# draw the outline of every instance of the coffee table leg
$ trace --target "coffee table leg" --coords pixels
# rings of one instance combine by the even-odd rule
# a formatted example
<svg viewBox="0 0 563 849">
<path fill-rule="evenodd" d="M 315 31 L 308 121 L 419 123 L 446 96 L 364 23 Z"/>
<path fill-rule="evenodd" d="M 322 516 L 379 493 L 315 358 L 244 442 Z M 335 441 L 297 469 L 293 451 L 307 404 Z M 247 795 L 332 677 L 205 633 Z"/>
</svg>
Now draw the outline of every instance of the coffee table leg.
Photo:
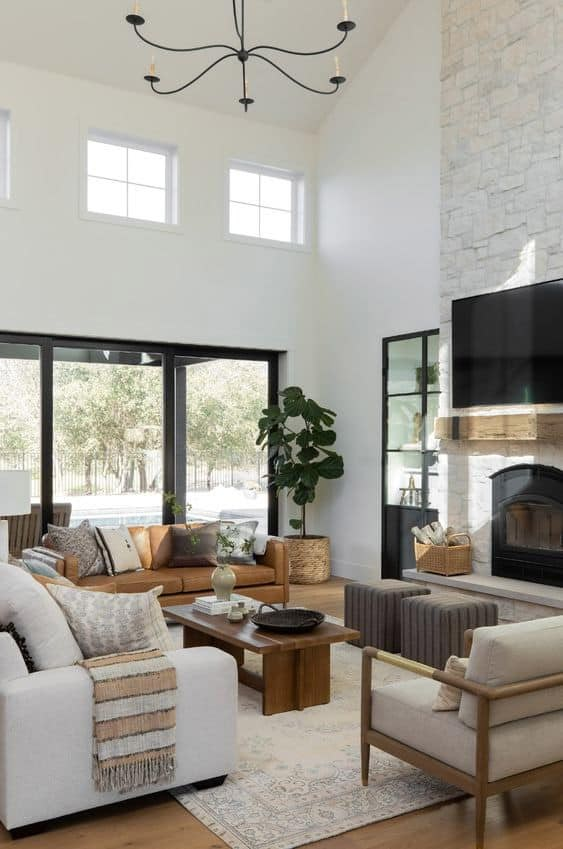
<svg viewBox="0 0 563 849">
<path fill-rule="evenodd" d="M 183 647 L 187 648 L 205 646 L 213 646 L 229 654 L 234 657 L 239 667 L 244 664 L 244 649 L 233 646 L 212 637 L 189 627 L 185 625 L 183 628 Z"/>
<path fill-rule="evenodd" d="M 299 650 L 274 653 L 263 655 L 263 715 L 269 715 L 294 710 L 302 710 L 307 707 L 328 703 L 330 699 L 330 645 L 324 645 Z"/>
</svg>

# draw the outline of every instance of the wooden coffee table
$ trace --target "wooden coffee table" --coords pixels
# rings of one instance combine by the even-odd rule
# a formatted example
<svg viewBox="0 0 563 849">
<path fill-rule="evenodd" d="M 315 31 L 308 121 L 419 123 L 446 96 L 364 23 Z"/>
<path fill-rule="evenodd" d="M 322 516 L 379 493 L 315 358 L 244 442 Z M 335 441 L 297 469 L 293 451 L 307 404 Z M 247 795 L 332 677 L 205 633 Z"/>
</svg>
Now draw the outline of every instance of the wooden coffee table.
<svg viewBox="0 0 563 849">
<path fill-rule="evenodd" d="M 230 623 L 225 615 L 213 616 L 195 611 L 191 605 L 163 608 L 164 616 L 182 624 L 184 628 L 184 647 L 214 646 L 232 655 L 238 663 L 240 682 L 262 692 L 262 706 L 264 716 L 330 703 L 330 645 L 335 643 L 359 639 L 359 632 L 342 626 L 325 622 L 312 631 L 301 634 L 277 634 L 259 629 L 247 619 L 240 623 Z M 263 671 L 261 676 L 244 668 L 244 650 L 263 655 Z"/>
</svg>

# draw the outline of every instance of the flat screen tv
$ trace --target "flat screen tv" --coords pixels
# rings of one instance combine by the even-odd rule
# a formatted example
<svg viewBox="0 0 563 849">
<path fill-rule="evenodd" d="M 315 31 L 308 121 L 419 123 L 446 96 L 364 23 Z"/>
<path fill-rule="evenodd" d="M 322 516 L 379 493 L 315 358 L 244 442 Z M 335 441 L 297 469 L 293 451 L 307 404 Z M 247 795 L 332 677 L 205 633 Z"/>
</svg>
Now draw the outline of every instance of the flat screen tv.
<svg viewBox="0 0 563 849">
<path fill-rule="evenodd" d="M 563 279 L 454 301 L 452 307 L 452 405 L 456 408 L 492 405 L 563 403 Z"/>
</svg>

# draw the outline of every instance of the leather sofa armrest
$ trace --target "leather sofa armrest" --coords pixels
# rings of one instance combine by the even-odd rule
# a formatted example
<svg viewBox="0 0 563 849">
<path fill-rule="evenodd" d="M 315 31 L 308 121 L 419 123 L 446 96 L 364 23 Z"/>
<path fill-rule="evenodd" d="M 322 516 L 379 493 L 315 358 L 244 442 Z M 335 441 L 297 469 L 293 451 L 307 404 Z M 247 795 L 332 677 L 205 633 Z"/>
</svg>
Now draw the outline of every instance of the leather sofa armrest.
<svg viewBox="0 0 563 849">
<path fill-rule="evenodd" d="M 289 559 L 287 547 L 284 541 L 278 538 L 268 540 L 265 553 L 261 556 L 257 556 L 257 561 L 261 564 L 275 569 L 275 583 L 284 587 L 283 599 L 286 604 L 289 600 Z"/>
</svg>

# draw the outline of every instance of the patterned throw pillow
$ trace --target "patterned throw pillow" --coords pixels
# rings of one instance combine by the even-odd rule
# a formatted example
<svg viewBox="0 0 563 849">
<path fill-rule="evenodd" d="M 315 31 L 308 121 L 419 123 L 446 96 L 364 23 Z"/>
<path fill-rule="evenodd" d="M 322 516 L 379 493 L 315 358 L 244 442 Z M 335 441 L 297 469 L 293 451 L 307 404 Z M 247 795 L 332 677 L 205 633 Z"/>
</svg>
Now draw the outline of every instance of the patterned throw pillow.
<svg viewBox="0 0 563 849">
<path fill-rule="evenodd" d="M 156 647 L 164 651 L 173 649 L 174 645 L 168 631 L 158 599 L 163 587 L 157 587 L 145 593 L 123 593 L 119 594 L 93 593 L 82 589 L 50 584 L 46 588 L 63 611 L 72 632 L 85 657 L 89 658 Z"/>
<path fill-rule="evenodd" d="M 102 556 L 88 520 L 84 520 L 77 528 L 70 528 L 48 525 L 48 538 L 50 547 L 67 555 L 75 555 L 78 559 L 79 578 L 87 577 L 106 573 L 106 567 Z"/>
<path fill-rule="evenodd" d="M 95 536 L 104 560 L 108 574 L 115 575 L 126 572 L 142 570 L 142 564 L 136 547 L 128 528 L 123 525 L 115 528 L 95 527 Z"/>
<path fill-rule="evenodd" d="M 172 556 L 169 565 L 173 567 L 206 566 L 217 566 L 217 542 L 220 529 L 220 522 L 212 522 L 185 526 L 171 526 Z"/>
<path fill-rule="evenodd" d="M 254 546 L 258 521 L 249 521 L 238 523 L 222 521 L 218 538 L 217 554 L 219 561 L 235 564 L 256 565 L 254 554 Z"/>
<path fill-rule="evenodd" d="M 461 701 L 462 691 L 452 686 L 442 683 L 432 706 L 432 711 L 455 711 L 459 710 Z M 461 678 L 465 678 L 467 670 L 468 658 L 460 658 L 456 656 L 451 656 L 446 663 L 444 671 L 452 674 Z"/>
</svg>

